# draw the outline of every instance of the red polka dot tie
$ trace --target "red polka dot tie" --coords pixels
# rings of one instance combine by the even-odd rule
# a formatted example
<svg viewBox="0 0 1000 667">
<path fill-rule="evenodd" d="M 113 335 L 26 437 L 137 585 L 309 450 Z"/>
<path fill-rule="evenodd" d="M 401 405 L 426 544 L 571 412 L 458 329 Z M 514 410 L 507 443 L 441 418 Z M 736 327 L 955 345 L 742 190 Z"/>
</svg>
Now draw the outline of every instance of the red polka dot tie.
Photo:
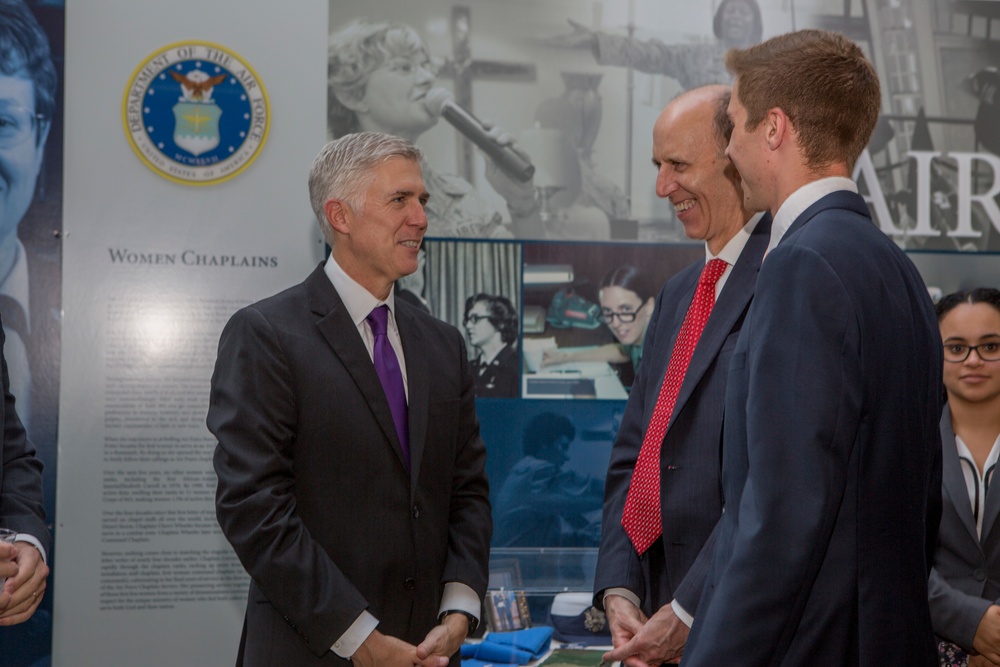
<svg viewBox="0 0 1000 667">
<path fill-rule="evenodd" d="M 661 446 L 690 361 L 715 302 L 715 286 L 728 264 L 722 259 L 712 259 L 707 263 L 702 272 L 693 298 L 679 332 L 637 460 L 628 493 L 621 523 L 640 556 L 662 533 L 660 490 L 660 458 Z"/>
</svg>

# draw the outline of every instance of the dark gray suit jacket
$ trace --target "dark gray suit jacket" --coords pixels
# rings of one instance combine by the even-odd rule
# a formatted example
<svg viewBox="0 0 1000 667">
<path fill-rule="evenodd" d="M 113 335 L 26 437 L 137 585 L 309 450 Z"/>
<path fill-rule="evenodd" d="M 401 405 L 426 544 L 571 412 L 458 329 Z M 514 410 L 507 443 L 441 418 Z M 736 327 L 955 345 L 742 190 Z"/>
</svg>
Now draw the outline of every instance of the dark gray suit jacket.
<svg viewBox="0 0 1000 667">
<path fill-rule="evenodd" d="M 996 525 L 1000 510 L 1000 486 L 991 483 L 986 494 L 982 539 L 977 535 L 976 524 L 966 487 L 961 463 L 959 459 L 949 409 L 946 404 L 940 423 L 943 469 L 942 492 L 943 507 L 934 564 L 929 581 L 930 611 L 935 632 L 941 637 L 957 644 L 970 651 L 977 628 L 985 612 L 1000 597 L 1000 528 Z"/>
<path fill-rule="evenodd" d="M 3 411 L 0 416 L 3 438 L 0 460 L 0 526 L 31 535 L 40 541 L 48 553 L 51 548 L 51 542 L 44 518 L 42 490 L 42 462 L 35 456 L 35 451 L 15 410 L 15 397 L 10 393 L 7 363 L 3 358 L 2 349 L 5 338 L 0 323 L 0 363 L 4 404 Z"/>
<path fill-rule="evenodd" d="M 725 509 L 715 536 L 711 570 L 683 659 L 684 667 L 853 665 L 927 667 L 938 664 L 926 597 L 930 560 L 940 514 L 940 433 L 942 346 L 934 309 L 919 273 L 902 251 L 873 224 L 864 200 L 854 193 L 836 192 L 823 197 L 801 214 L 762 264 L 753 300 L 731 360 L 726 394 L 722 479 Z"/>
<path fill-rule="evenodd" d="M 242 654 L 245 666 L 297 666 L 347 663 L 328 650 L 366 608 L 379 620 L 379 631 L 417 644 L 436 623 L 444 583 L 461 582 L 484 595 L 491 527 L 484 445 L 480 437 L 466 347 L 458 330 L 396 299 L 396 318 L 407 366 L 412 474 L 405 467 L 387 400 L 359 332 L 320 264 L 302 284 L 236 312 L 221 335 L 207 424 L 218 440 L 214 463 L 218 475 L 217 510 L 220 525 L 251 578 Z"/>
<path fill-rule="evenodd" d="M 606 481 L 601 543 L 595 580 L 595 604 L 602 606 L 603 590 L 622 586 L 636 594 L 648 615 L 681 594 L 679 601 L 688 613 L 695 613 L 704 578 L 685 586 L 686 596 L 678 588 L 711 533 L 723 509 L 719 481 L 724 391 L 730 356 L 752 297 L 760 264 L 770 236 L 770 215 L 765 215 L 758 223 L 732 271 L 711 314 L 687 370 L 661 450 L 661 493 L 662 537 L 640 558 L 620 523 L 632 475 L 679 330 L 693 298 L 704 261 L 693 264 L 670 279 L 662 288 L 646 333 L 642 364 L 631 390 L 622 423 L 612 450 Z"/>
</svg>

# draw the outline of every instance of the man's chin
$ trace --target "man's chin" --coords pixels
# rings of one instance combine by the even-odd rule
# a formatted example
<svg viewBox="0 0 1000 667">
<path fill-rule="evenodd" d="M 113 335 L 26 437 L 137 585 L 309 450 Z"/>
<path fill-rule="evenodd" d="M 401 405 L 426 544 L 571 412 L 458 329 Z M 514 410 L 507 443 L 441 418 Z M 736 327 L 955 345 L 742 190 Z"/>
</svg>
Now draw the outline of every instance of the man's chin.
<svg viewBox="0 0 1000 667">
<path fill-rule="evenodd" d="M 693 241 L 703 241 L 705 236 L 703 227 L 692 222 L 686 222 L 679 218 L 682 226 L 685 237 Z"/>
</svg>

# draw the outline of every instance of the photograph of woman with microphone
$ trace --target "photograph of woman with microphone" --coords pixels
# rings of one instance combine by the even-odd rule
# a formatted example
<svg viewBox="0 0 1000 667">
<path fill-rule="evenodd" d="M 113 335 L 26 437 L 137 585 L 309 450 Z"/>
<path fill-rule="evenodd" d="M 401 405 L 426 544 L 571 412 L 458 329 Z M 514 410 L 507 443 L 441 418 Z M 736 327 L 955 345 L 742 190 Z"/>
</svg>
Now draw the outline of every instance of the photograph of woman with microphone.
<svg viewBox="0 0 1000 667">
<path fill-rule="evenodd" d="M 410 26 L 354 19 L 331 34 L 329 45 L 329 78 L 328 127 L 331 138 L 358 131 L 380 131 L 403 137 L 414 143 L 442 117 L 487 154 L 485 178 L 506 203 L 506 214 L 496 205 L 483 198 L 473 185 L 460 176 L 439 171 L 426 162 L 422 165 L 423 179 L 431 196 L 426 209 L 428 220 L 427 236 L 495 239 L 540 237 L 544 234 L 532 179 L 534 168 L 526 154 L 513 145 L 513 137 L 499 128 L 488 126 L 456 104 L 449 90 L 435 86 L 436 70 L 426 46 L 417 32 Z"/>
</svg>

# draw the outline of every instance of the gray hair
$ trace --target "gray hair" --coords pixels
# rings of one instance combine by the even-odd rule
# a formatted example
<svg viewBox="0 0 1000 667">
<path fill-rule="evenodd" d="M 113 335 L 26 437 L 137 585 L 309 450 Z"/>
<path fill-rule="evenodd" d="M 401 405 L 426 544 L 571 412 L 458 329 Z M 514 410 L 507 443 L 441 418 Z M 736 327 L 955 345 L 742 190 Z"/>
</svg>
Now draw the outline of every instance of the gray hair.
<svg viewBox="0 0 1000 667">
<path fill-rule="evenodd" d="M 354 209 L 360 209 L 363 205 L 362 195 L 374 178 L 374 168 L 392 158 L 399 157 L 419 163 L 423 158 L 422 152 L 410 142 L 399 137 L 379 132 L 360 132 L 343 136 L 326 144 L 312 163 L 308 183 L 311 203 L 325 241 L 332 247 L 334 238 L 332 229 L 326 217 L 325 207 L 326 201 L 332 198 L 343 200 Z"/>
</svg>

